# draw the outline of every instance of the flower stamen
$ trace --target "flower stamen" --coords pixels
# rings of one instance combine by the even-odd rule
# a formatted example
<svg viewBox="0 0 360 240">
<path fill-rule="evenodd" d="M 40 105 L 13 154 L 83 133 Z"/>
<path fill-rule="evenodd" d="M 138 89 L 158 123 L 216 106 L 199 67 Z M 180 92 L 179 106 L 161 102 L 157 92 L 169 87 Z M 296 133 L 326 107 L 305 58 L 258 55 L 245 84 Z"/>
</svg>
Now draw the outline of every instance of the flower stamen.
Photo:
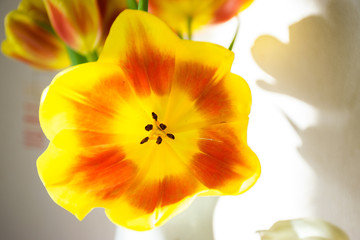
<svg viewBox="0 0 360 240">
<path fill-rule="evenodd" d="M 155 121 L 157 121 L 158 118 L 157 113 L 156 115 L 153 111 L 152 113 L 152 116 Z"/>
<path fill-rule="evenodd" d="M 154 130 L 154 125 L 152 124 L 148 124 L 145 126 L 145 130 L 150 132 L 149 136 L 143 139 L 140 143 L 141 144 L 143 144 L 149 140 L 154 139 L 156 138 L 156 142 L 157 144 L 161 144 L 163 139 L 162 138 L 161 136 L 166 136 L 173 140 L 175 139 L 175 136 L 173 134 L 165 132 L 165 129 L 167 129 L 167 126 L 163 123 L 159 123 L 157 114 L 153 112 L 152 113 L 152 117 L 155 121 L 155 125 L 156 127 Z"/>
<path fill-rule="evenodd" d="M 167 133 L 167 136 L 172 139 L 173 139 L 174 141 L 175 137 L 173 134 L 169 133 Z"/>
<path fill-rule="evenodd" d="M 145 126 L 145 130 L 147 131 L 151 131 L 153 129 L 153 125 L 151 124 L 149 124 Z"/>
<path fill-rule="evenodd" d="M 145 137 L 140 143 L 141 144 L 143 144 L 149 140 L 149 137 Z"/>
</svg>

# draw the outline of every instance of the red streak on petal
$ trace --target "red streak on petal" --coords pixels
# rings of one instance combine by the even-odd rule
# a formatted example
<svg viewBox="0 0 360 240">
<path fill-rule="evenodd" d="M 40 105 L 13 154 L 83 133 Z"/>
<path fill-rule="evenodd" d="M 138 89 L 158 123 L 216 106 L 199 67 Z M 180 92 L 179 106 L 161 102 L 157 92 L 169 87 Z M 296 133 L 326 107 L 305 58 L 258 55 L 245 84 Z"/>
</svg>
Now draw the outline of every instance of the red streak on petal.
<svg viewBox="0 0 360 240">
<path fill-rule="evenodd" d="M 110 72 L 109 75 L 103 77 L 95 84 L 91 90 L 82 91 L 82 89 L 76 89 L 75 91 L 59 92 L 62 98 L 65 98 L 72 105 L 72 109 L 76 109 L 76 114 L 68 115 L 74 120 L 73 122 L 77 125 L 79 129 L 87 129 L 90 131 L 102 131 L 109 132 L 110 127 L 117 123 L 113 120 L 118 114 L 122 106 L 132 93 L 128 82 L 124 80 L 122 76 L 116 74 L 112 75 Z"/>
<path fill-rule="evenodd" d="M 241 143 L 230 128 L 222 127 L 220 125 L 219 129 L 205 130 L 202 136 L 203 140 L 200 140 L 198 144 L 202 153 L 196 154 L 193 158 L 191 166 L 197 178 L 209 188 L 217 188 L 222 186 L 229 181 L 237 178 L 241 178 L 241 176 L 233 171 L 233 167 L 237 165 L 245 165 L 245 162 L 242 161 L 240 153 L 238 149 Z"/>
<path fill-rule="evenodd" d="M 71 47 L 76 49 L 76 32 L 66 16 L 49 1 L 47 1 L 49 8 L 49 14 L 52 25 L 56 31 L 59 36 Z"/>
<path fill-rule="evenodd" d="M 137 95 L 142 96 L 146 96 L 150 95 L 150 87 L 148 77 L 146 71 L 146 66 L 142 59 L 134 52 L 132 52 L 128 54 L 127 61 L 124 65 L 124 69 L 126 69 L 127 74 L 129 77 L 129 81 L 134 89 Z M 131 46 L 128 48 L 136 48 Z M 129 45 L 134 45 L 130 43 Z"/>
<path fill-rule="evenodd" d="M 166 206 L 177 202 L 195 193 L 197 189 L 198 181 L 191 175 L 184 175 L 182 176 L 171 176 L 164 178 L 162 184 L 162 192 L 163 192 L 161 205 Z"/>
<path fill-rule="evenodd" d="M 232 171 L 230 166 L 227 166 L 220 161 L 224 158 L 218 159 L 214 158 L 205 154 L 197 154 L 194 156 L 193 163 L 192 167 L 195 174 L 202 183 L 206 186 L 211 189 L 215 189 L 226 184 L 227 181 L 233 179 L 238 176 Z"/>
<path fill-rule="evenodd" d="M 170 89 L 170 84 L 174 73 L 175 57 L 165 51 L 159 52 L 156 47 L 151 45 L 151 39 L 143 39 L 141 42 L 142 46 L 137 46 L 136 43 L 129 43 L 129 49 L 133 50 L 128 53 L 124 68 L 130 78 L 130 81 L 137 94 L 141 96 L 148 96 L 151 90 L 158 95 L 168 94 Z M 137 30 L 141 36 L 146 36 L 145 30 L 140 27 Z"/>
<path fill-rule="evenodd" d="M 170 89 L 170 82 L 172 79 L 174 70 L 175 58 L 171 56 L 159 54 L 152 50 L 148 52 L 149 55 L 148 73 L 152 90 L 157 94 L 160 95 L 168 94 Z"/>
<path fill-rule="evenodd" d="M 131 188 L 132 190 L 133 191 L 129 192 L 127 198 L 130 203 L 130 204 L 139 209 L 141 209 L 147 213 L 152 213 L 159 204 L 160 203 L 162 194 L 161 190 L 161 186 L 159 182 L 155 183 L 144 183 L 136 184 L 139 186 L 136 188 Z"/>
<path fill-rule="evenodd" d="M 12 31 L 17 40 L 18 38 L 23 44 L 22 46 L 28 51 L 40 58 L 52 59 L 56 57 L 58 52 L 62 50 L 60 46 L 55 37 L 54 37 L 48 32 L 39 26 L 26 24 L 18 21 L 9 25 L 9 27 Z"/>
<path fill-rule="evenodd" d="M 177 63 L 176 76 L 176 83 L 186 91 L 189 92 L 192 99 L 197 99 L 203 92 L 205 87 L 207 87 L 214 79 L 217 69 L 211 68 L 205 66 L 200 63 L 192 62 L 184 62 L 182 63 Z"/>
<path fill-rule="evenodd" d="M 73 137 L 77 138 L 78 146 L 82 148 L 85 147 L 89 147 L 114 144 L 116 140 L 117 135 L 113 134 L 100 133 L 88 131 L 83 131 L 79 130 L 73 131 L 70 130 L 69 134 L 72 134 Z M 65 133 L 64 137 L 66 138 L 70 138 L 66 133 L 67 130 L 64 130 L 58 134 L 60 136 L 64 133 Z"/>
<path fill-rule="evenodd" d="M 111 199 L 118 198 L 123 194 L 130 182 L 135 176 L 137 172 L 137 167 L 130 161 L 125 159 L 125 155 L 120 147 L 114 147 L 109 149 L 105 149 L 97 153 L 92 154 L 88 153 L 85 155 L 79 157 L 78 165 L 73 169 L 73 173 L 81 175 L 81 179 L 79 186 L 88 190 L 89 191 L 93 191 L 95 195 L 103 199 Z"/>
<path fill-rule="evenodd" d="M 184 175 L 180 176 L 168 176 L 161 180 L 157 182 L 145 183 L 137 183 L 138 187 L 132 188 L 132 193 L 128 195 L 128 199 L 132 205 L 149 213 L 153 212 L 157 207 L 162 207 L 179 202 L 185 198 L 192 195 L 196 192 L 198 186 L 198 182 L 193 176 L 189 175 Z"/>
<path fill-rule="evenodd" d="M 213 23 L 219 23 L 224 22 L 228 20 L 237 15 L 241 7 L 247 0 L 226 0 L 223 5 L 218 9 L 217 10 L 214 16 Z"/>
<path fill-rule="evenodd" d="M 214 85 L 209 86 L 204 92 L 196 101 L 196 103 L 198 110 L 204 113 L 213 117 L 217 117 L 225 119 L 232 115 L 233 113 L 231 102 L 224 86 L 222 81 L 220 81 Z"/>
<path fill-rule="evenodd" d="M 11 51 L 10 56 L 26 64 L 28 64 L 36 68 L 43 69 L 54 69 L 50 66 L 49 66 L 45 63 L 38 62 L 37 60 L 33 59 L 29 59 L 21 55 Z"/>
</svg>

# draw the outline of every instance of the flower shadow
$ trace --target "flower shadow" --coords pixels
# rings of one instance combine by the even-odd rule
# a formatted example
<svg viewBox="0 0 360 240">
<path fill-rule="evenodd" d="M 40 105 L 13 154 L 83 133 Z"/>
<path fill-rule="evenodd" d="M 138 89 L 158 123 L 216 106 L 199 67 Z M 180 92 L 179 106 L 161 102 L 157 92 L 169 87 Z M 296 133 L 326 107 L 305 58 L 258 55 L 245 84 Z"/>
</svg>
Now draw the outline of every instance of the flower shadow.
<svg viewBox="0 0 360 240">
<path fill-rule="evenodd" d="M 294 24 L 289 27 L 289 43 L 286 44 L 271 36 L 262 36 L 257 39 L 252 49 L 252 54 L 258 65 L 275 79 L 276 83 L 270 84 L 262 80 L 257 81 L 258 86 L 265 90 L 290 96 L 307 103 L 316 109 L 318 118 L 316 124 L 305 129 L 300 129 L 290 118 L 285 115 L 301 139 L 303 144 L 297 149 L 304 159 L 315 171 L 317 180 L 315 188 L 316 192 L 312 200 L 315 213 L 320 217 L 342 223 L 347 225 L 345 229 L 351 231 L 348 235 L 360 236 L 360 230 L 355 226 L 360 220 L 360 215 L 358 210 L 354 212 L 360 199 L 360 192 L 358 186 L 360 170 L 360 127 L 358 123 L 360 116 L 360 50 L 358 46 L 360 42 L 360 18 L 359 7 L 351 1 L 338 1 L 332 0 L 327 2 L 325 16 L 310 16 Z"/>
</svg>

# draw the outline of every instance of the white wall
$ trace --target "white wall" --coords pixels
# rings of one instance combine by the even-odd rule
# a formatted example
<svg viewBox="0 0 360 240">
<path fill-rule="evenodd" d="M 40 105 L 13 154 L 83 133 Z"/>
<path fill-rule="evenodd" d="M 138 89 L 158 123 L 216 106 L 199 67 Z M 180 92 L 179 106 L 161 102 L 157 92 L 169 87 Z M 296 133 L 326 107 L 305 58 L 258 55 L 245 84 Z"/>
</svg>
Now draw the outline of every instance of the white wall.
<svg viewBox="0 0 360 240">
<path fill-rule="evenodd" d="M 360 210 L 358 204 L 360 200 L 360 128 L 359 124 L 360 110 L 360 2 L 356 0 L 258 0 L 241 15 L 241 29 L 235 50 L 236 58 L 233 71 L 243 76 L 250 84 L 253 96 L 253 105 L 248 134 L 250 145 L 258 155 L 262 164 L 262 175 L 253 189 L 241 196 L 220 198 L 215 214 L 215 239 L 233 240 L 238 239 L 255 239 L 254 231 L 269 228 L 276 221 L 292 218 L 313 217 L 321 218 L 340 226 L 353 240 L 360 239 Z"/>
</svg>

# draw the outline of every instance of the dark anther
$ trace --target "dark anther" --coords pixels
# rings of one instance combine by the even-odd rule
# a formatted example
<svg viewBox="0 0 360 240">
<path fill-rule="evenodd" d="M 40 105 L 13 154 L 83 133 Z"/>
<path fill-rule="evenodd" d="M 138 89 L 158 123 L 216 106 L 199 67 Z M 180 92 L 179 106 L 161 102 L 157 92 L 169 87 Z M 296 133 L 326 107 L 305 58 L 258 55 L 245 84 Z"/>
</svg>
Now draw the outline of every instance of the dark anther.
<svg viewBox="0 0 360 240">
<path fill-rule="evenodd" d="M 162 139 L 159 135 L 156 141 L 157 144 L 161 144 L 162 140 Z"/>
<path fill-rule="evenodd" d="M 152 130 L 153 129 L 153 125 L 149 124 L 145 126 L 145 130 L 148 131 Z"/>
<path fill-rule="evenodd" d="M 165 124 L 161 123 L 160 126 L 161 130 L 165 130 L 167 127 Z"/>
<path fill-rule="evenodd" d="M 173 134 L 169 133 L 168 132 L 167 136 L 172 139 L 173 139 L 174 141 L 175 137 Z"/>
<path fill-rule="evenodd" d="M 153 119 L 157 121 L 158 117 L 153 111 L 152 114 Z"/>
<path fill-rule="evenodd" d="M 141 144 L 143 144 L 149 140 L 149 137 L 145 137 L 140 143 Z"/>
</svg>

